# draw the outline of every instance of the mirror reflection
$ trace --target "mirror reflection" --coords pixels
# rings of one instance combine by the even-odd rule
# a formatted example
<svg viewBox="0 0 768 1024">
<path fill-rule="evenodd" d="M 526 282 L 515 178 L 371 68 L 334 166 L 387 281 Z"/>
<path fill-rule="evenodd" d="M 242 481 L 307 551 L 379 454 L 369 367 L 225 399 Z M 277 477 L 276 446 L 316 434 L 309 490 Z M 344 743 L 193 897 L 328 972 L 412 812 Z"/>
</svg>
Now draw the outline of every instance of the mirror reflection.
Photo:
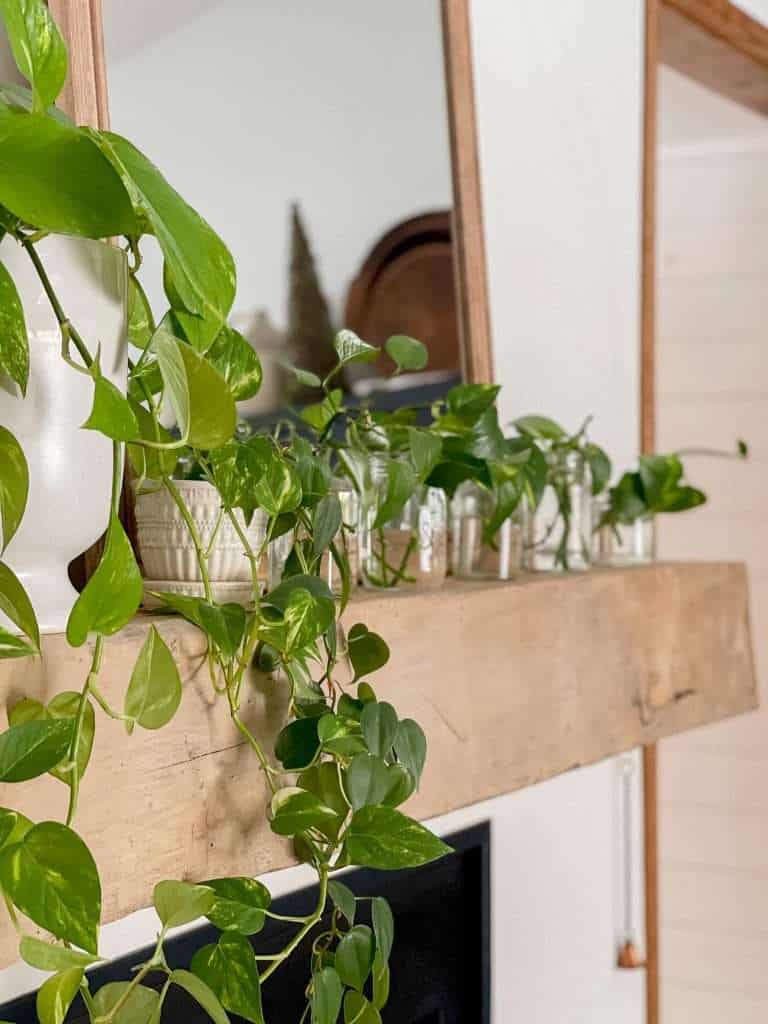
<svg viewBox="0 0 768 1024">
<path fill-rule="evenodd" d="M 203 211 L 231 249 L 238 269 L 238 288 L 230 321 L 260 353 L 265 377 L 258 395 L 241 404 L 240 415 L 263 424 L 315 398 L 283 367 L 287 362 L 324 377 L 336 359 L 330 341 L 335 331 L 347 326 L 374 345 L 403 332 L 426 343 L 430 354 L 428 369 L 384 383 L 393 366 L 388 359 L 346 367 L 343 384 L 350 397 L 385 409 L 439 398 L 458 379 L 460 360 L 451 239 L 452 182 L 439 0 L 393 0 L 377 5 L 348 0 L 319 4 L 301 0 L 166 0 L 161 6 L 144 0 L 142 13 L 118 0 L 104 0 L 104 24 L 112 127 L 152 155 L 160 168 L 194 207 Z M 162 282 L 160 251 L 146 251 L 147 281 Z M 159 283 L 148 297 L 158 318 L 168 306 Z"/>
</svg>

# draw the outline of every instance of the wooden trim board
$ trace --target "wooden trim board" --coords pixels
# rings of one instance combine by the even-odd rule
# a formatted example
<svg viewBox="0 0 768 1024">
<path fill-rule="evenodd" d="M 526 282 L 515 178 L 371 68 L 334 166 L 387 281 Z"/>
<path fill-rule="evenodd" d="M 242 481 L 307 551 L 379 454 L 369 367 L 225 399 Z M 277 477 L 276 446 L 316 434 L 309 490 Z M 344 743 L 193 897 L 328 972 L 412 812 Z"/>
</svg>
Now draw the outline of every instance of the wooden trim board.
<svg viewBox="0 0 768 1024">
<path fill-rule="evenodd" d="M 659 61 L 730 100 L 764 115 L 768 113 L 768 27 L 752 18 L 727 0 L 664 0 L 660 14 Z"/>
<path fill-rule="evenodd" d="M 475 107 L 469 7 L 469 0 L 442 0 L 443 29 L 446 83 L 448 102 L 454 200 L 454 227 L 453 232 L 456 288 L 460 320 L 460 333 L 464 380 L 474 383 L 494 383 L 494 377 L 487 281 L 478 144 Z"/>
<path fill-rule="evenodd" d="M 642 212 L 641 305 L 640 450 L 647 455 L 655 451 L 656 373 L 655 346 L 656 292 L 656 200 L 660 0 L 645 0 L 645 17 Z M 657 799 L 657 752 L 654 744 L 643 747 L 643 806 L 644 878 L 646 993 L 646 1024 L 659 1024 L 660 1005 L 659 960 L 658 822 Z"/>
<path fill-rule="evenodd" d="M 450 582 L 444 589 L 361 596 L 354 600 L 346 622 L 364 621 L 391 643 L 392 661 L 372 679 L 379 695 L 424 724 L 431 749 L 420 793 L 406 807 L 413 816 L 427 818 L 525 787 L 577 766 L 594 762 L 668 735 L 755 708 L 757 701 L 748 622 L 746 574 L 742 566 L 729 564 L 670 564 L 495 584 Z M 272 834 L 264 817 L 266 793 L 254 759 L 229 719 L 223 698 L 215 699 L 205 668 L 204 638 L 195 628 L 177 618 L 145 616 L 109 641 L 99 687 L 119 707 L 148 624 L 154 620 L 179 661 L 185 683 L 183 703 L 173 723 L 156 733 L 137 730 L 132 737 L 97 710 L 97 734 L 91 764 L 83 781 L 76 827 L 96 856 L 103 884 L 105 924 L 149 904 L 153 884 L 167 876 L 194 880 L 231 874 L 258 874 L 293 863 L 290 846 Z M 47 701 L 58 691 L 78 687 L 88 670 L 90 649 L 68 649 L 63 635 L 43 637 L 44 659 L 0 662 L 0 696 L 6 708 L 24 695 Z M 17 808 L 37 820 L 62 818 L 66 809 L 66 787 L 49 776 L 21 784 L 0 784 L 0 805 Z M 286 712 L 286 688 L 266 677 L 252 678 L 244 717 L 270 751 Z M 10 926 L 0 933 L 0 967 L 16 959 L 16 939 Z"/>
</svg>

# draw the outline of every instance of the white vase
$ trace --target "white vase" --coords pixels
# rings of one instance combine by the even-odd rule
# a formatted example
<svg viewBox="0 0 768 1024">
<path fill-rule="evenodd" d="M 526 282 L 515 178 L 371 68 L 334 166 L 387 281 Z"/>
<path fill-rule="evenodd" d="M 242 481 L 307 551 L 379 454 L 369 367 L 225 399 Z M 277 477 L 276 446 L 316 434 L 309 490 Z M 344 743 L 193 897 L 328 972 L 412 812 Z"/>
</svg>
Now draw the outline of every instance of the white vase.
<svg viewBox="0 0 768 1024">
<path fill-rule="evenodd" d="M 90 378 L 75 371 L 62 360 L 60 331 L 48 299 L 28 255 L 13 239 L 5 239 L 0 246 L 0 257 L 13 278 L 23 303 L 30 348 L 30 375 L 25 399 L 11 380 L 0 373 L 0 423 L 16 437 L 25 453 L 31 479 L 25 518 L 3 557 L 26 587 L 43 633 L 64 632 L 68 615 L 77 595 L 68 578 L 68 564 L 100 538 L 108 523 L 112 472 L 112 444 L 102 433 L 80 429 L 90 413 L 94 388 Z M 106 243 L 52 235 L 35 246 L 66 315 L 76 327 L 93 355 L 100 346 L 102 373 L 124 391 L 127 377 L 127 342 L 126 321 L 127 265 L 123 252 Z"/>
<path fill-rule="evenodd" d="M 158 488 L 136 496 L 136 515 L 138 542 L 148 590 L 174 589 L 178 592 L 198 594 L 201 577 L 194 545 L 185 521 L 168 492 Z M 208 570 L 211 581 L 219 583 L 251 582 L 251 567 L 243 543 L 227 516 L 221 516 L 221 501 L 216 487 L 205 481 L 177 480 L 175 484 L 185 503 L 205 549 L 209 549 Z M 236 510 L 235 515 L 254 553 L 261 549 L 266 535 L 266 518 L 262 509 L 257 509 L 247 527 L 241 510 Z M 169 582 L 195 584 L 183 590 L 163 586 Z"/>
</svg>

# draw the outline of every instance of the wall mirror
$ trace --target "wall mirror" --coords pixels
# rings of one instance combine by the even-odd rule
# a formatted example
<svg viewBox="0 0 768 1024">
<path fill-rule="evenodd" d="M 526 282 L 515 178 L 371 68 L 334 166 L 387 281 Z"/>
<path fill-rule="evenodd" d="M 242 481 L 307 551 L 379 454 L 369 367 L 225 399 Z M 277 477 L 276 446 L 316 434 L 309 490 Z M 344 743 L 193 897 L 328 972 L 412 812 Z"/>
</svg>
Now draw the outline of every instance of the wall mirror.
<svg viewBox="0 0 768 1024">
<path fill-rule="evenodd" d="M 300 0 L 166 0 L 162 5 L 101 0 L 111 128 L 135 141 L 227 241 L 238 268 L 238 288 L 230 322 L 253 344 L 263 361 L 264 381 L 259 395 L 242 404 L 241 415 L 262 425 L 313 399 L 281 365 L 287 362 L 324 376 L 332 364 L 331 336 L 345 326 L 376 345 L 398 332 L 417 337 L 430 348 L 428 370 L 399 379 L 390 393 L 377 363 L 352 368 L 344 383 L 351 396 L 383 408 L 439 397 L 463 376 L 477 380 L 490 374 L 482 253 L 472 255 L 473 284 L 463 278 L 462 257 L 468 231 L 481 240 L 478 184 L 473 180 L 474 210 L 470 213 L 466 168 L 458 181 L 461 163 L 476 163 L 465 2 L 395 0 L 381 6 L 341 0 L 319 5 Z M 162 280 L 160 252 L 147 248 L 148 280 Z M 160 285 L 148 296 L 158 318 L 168 307 Z"/>
</svg>

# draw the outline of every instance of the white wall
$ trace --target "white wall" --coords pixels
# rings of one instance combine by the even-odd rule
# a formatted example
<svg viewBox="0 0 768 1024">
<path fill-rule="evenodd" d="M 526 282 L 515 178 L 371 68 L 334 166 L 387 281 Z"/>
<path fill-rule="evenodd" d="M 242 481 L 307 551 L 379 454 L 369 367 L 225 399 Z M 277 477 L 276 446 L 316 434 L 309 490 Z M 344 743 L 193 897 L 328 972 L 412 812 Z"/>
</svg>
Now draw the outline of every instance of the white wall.
<svg viewBox="0 0 768 1024">
<path fill-rule="evenodd" d="M 757 20 L 762 22 L 768 24 L 768 0 L 735 0 L 736 5 Z"/>
<path fill-rule="evenodd" d="M 616 454 L 620 469 L 636 458 L 639 434 L 639 320 L 643 5 L 641 0 L 560 0 L 556 5 L 535 0 L 472 0 L 472 20 L 492 322 L 497 380 L 504 385 L 501 404 L 507 417 L 540 410 L 575 427 L 588 412 L 595 415 L 593 436 Z M 508 901 L 496 906 L 503 922 L 497 930 L 496 1022 L 640 1022 L 643 1018 L 645 972 L 616 970 L 615 886 L 623 868 L 612 852 L 615 764 L 607 762 L 508 797 L 495 824 L 496 871 L 502 872 Z M 636 834 L 636 863 L 641 864 L 642 846 Z"/>
<path fill-rule="evenodd" d="M 290 202 L 299 199 L 318 261 L 322 282 L 337 312 L 342 309 L 347 287 L 368 251 L 383 232 L 409 216 L 451 205 L 451 176 L 438 0 L 388 0 L 387 4 L 340 0 L 320 4 L 313 0 L 225 0 L 209 8 L 197 1 L 190 13 L 174 1 L 177 29 L 161 18 L 162 37 L 126 35 L 124 0 L 107 0 L 104 11 L 112 129 L 130 138 L 154 160 L 181 194 L 213 224 L 234 252 L 239 280 L 234 314 L 266 308 L 277 325 L 285 323 Z M 165 309 L 154 258 L 152 298 L 158 308 Z"/>
<path fill-rule="evenodd" d="M 768 660 L 768 550 L 765 541 L 766 470 L 768 466 L 768 268 L 765 240 L 768 229 L 768 122 L 668 70 L 661 78 L 660 99 L 664 142 L 659 161 L 657 390 L 659 448 L 666 451 L 685 446 L 730 446 L 739 435 L 751 442 L 749 462 L 688 459 L 690 478 L 709 494 L 709 504 L 693 513 L 661 520 L 659 529 L 660 553 L 665 558 L 717 558 L 748 562 L 751 587 L 751 621 L 763 701 Z M 665 1024 L 706 1024 L 727 1019 L 732 1024 L 763 1022 L 768 994 L 764 963 L 768 957 L 766 847 L 768 839 L 768 801 L 764 782 L 768 768 L 768 709 L 664 741 L 659 753 L 659 790 L 662 1013 Z"/>
<path fill-rule="evenodd" d="M 589 413 L 595 414 L 594 438 L 605 442 L 624 465 L 636 456 L 639 431 L 638 405 L 640 204 L 642 63 L 642 9 L 641 0 L 543 3 L 538 0 L 475 0 L 472 5 L 487 246 L 497 378 L 503 383 L 502 406 L 508 416 L 531 411 L 549 412 L 574 427 Z"/>
</svg>

